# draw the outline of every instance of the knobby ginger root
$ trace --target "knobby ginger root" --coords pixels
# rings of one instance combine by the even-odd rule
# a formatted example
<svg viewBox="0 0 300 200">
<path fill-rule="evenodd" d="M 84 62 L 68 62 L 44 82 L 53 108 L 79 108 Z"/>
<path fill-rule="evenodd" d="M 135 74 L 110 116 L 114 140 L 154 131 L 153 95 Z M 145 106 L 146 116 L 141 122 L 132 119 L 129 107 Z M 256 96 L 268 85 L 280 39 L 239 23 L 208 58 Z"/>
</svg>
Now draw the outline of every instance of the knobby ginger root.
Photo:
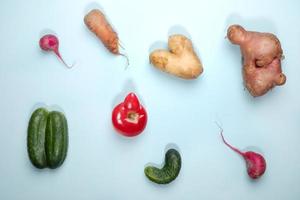
<svg viewBox="0 0 300 200">
<path fill-rule="evenodd" d="M 261 96 L 265 94 L 271 89 L 276 86 L 285 84 L 286 80 L 286 76 L 282 73 L 281 64 L 281 60 L 283 57 L 283 53 L 280 42 L 277 37 L 273 34 L 269 33 L 262 33 L 258 32 L 246 31 L 242 26 L 238 25 L 233 25 L 228 28 L 227 36 L 231 43 L 235 44 L 240 46 L 241 52 L 243 59 L 243 76 L 245 85 L 248 90 L 253 97 Z"/>
<path fill-rule="evenodd" d="M 154 66 L 162 71 L 166 72 L 184 79 L 195 79 L 203 72 L 203 68 L 202 64 L 200 60 L 194 51 L 192 43 L 188 38 L 182 35 L 173 35 L 169 37 L 168 44 L 169 50 L 161 50 L 163 49 L 153 51 L 150 55 L 150 61 Z"/>
</svg>

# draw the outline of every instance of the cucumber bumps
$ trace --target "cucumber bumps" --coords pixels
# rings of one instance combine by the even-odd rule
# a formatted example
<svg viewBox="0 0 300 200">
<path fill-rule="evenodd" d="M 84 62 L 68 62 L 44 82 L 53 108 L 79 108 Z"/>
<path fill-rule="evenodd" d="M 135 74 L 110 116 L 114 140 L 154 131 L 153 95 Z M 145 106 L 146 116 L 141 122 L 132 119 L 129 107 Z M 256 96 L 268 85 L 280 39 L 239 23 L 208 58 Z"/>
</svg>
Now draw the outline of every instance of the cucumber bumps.
<svg viewBox="0 0 300 200">
<path fill-rule="evenodd" d="M 42 169 L 47 167 L 53 169 L 57 168 L 62 165 L 65 159 L 67 154 L 68 144 L 68 130 L 67 121 L 65 117 L 62 113 L 56 111 L 50 112 L 43 108 L 40 108 L 34 111 L 30 119 L 28 129 L 27 146 L 29 157 L 33 165 L 38 168 Z"/>
<path fill-rule="evenodd" d="M 161 169 L 151 166 L 146 167 L 144 171 L 145 174 L 148 179 L 158 184 L 167 184 L 171 182 L 176 179 L 179 174 L 181 167 L 181 157 L 179 153 L 179 152 L 174 149 L 169 149 L 165 155 L 165 163 L 162 169 Z"/>
</svg>

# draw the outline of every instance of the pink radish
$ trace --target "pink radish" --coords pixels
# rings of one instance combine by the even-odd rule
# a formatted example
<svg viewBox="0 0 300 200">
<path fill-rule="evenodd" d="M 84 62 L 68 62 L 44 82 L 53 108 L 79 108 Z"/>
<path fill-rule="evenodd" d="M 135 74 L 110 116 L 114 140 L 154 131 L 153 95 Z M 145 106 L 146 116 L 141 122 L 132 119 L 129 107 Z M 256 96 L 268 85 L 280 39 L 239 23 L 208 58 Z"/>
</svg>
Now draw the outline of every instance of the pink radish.
<svg viewBox="0 0 300 200">
<path fill-rule="evenodd" d="M 224 138 L 223 133 L 223 129 L 218 125 L 221 130 L 221 135 L 222 139 L 225 144 L 226 145 L 234 151 L 243 157 L 246 162 L 247 172 L 250 178 L 255 179 L 256 179 L 262 176 L 264 173 L 266 169 L 266 162 L 263 156 L 255 152 L 250 151 L 244 152 L 243 152 L 229 144 Z"/>
<path fill-rule="evenodd" d="M 50 34 L 47 34 L 42 37 L 39 42 L 40 48 L 45 51 L 53 51 L 57 56 L 63 63 L 67 68 L 71 68 L 74 66 L 72 65 L 70 66 L 66 64 L 64 60 L 62 58 L 59 52 L 59 42 L 58 38 L 54 35 Z"/>
</svg>

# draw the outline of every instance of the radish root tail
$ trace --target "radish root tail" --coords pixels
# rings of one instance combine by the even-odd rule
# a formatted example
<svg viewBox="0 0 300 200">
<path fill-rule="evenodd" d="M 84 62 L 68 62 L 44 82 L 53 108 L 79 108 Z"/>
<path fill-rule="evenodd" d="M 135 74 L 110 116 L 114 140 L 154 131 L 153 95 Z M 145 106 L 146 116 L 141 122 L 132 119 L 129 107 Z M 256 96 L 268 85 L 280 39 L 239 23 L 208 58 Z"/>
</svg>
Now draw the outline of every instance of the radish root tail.
<svg viewBox="0 0 300 200">
<path fill-rule="evenodd" d="M 64 65 L 69 69 L 73 68 L 75 64 L 74 62 L 72 65 L 68 65 L 63 59 L 59 52 L 60 51 L 54 51 L 54 52 Z"/>
<path fill-rule="evenodd" d="M 239 154 L 244 157 L 244 153 L 242 152 L 238 149 L 229 144 L 225 139 L 223 135 L 223 128 L 216 122 L 215 122 L 217 126 L 218 126 L 220 130 L 220 134 L 222 138 L 222 140 L 226 146 L 227 146 L 231 149 Z"/>
</svg>

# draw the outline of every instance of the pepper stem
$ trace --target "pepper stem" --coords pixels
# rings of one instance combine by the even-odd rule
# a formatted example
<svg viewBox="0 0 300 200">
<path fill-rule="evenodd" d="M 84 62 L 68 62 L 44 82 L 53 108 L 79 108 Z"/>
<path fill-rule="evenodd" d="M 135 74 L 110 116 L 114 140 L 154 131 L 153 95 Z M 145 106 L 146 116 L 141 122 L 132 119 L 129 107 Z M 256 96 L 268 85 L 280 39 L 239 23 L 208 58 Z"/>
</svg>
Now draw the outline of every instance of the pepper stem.
<svg viewBox="0 0 300 200">
<path fill-rule="evenodd" d="M 130 122 L 137 124 L 138 122 L 139 114 L 133 111 L 129 111 L 127 115 L 127 120 Z"/>
</svg>

